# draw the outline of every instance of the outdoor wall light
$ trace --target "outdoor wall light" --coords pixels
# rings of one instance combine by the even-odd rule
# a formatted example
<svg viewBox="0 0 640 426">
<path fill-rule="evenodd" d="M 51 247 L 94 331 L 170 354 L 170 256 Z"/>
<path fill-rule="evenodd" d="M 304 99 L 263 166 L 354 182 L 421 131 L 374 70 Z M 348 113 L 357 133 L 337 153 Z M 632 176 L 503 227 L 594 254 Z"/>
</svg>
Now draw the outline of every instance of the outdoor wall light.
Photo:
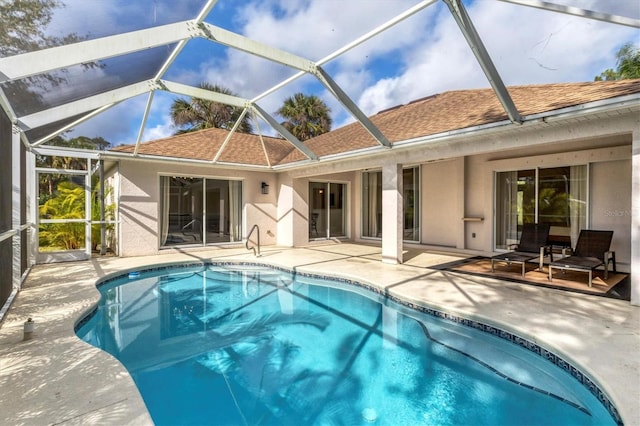
<svg viewBox="0 0 640 426">
<path fill-rule="evenodd" d="M 269 186 L 266 182 L 262 182 L 261 185 L 261 193 L 264 194 L 268 194 L 269 192 Z"/>
</svg>

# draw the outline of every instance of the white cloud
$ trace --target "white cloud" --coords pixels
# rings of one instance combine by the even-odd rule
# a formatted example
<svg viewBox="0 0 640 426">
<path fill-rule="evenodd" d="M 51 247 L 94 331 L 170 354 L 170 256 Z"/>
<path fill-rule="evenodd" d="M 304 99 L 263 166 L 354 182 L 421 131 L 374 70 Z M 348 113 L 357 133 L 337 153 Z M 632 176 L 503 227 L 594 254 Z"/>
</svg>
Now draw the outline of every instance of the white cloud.
<svg viewBox="0 0 640 426">
<path fill-rule="evenodd" d="M 555 82 L 590 81 L 605 68 L 615 66 L 613 56 L 622 43 L 637 38 L 637 31 L 621 26 L 499 2 L 477 1 L 469 9 L 469 14 L 505 84 L 510 85 L 539 84 Z M 449 90 L 464 88 L 489 87 L 488 82 L 460 31 L 451 17 L 442 15 L 429 37 L 404 52 L 405 70 L 392 78 L 383 79 L 363 90 L 359 100 L 360 105 L 368 114 L 424 96 Z"/>
<path fill-rule="evenodd" d="M 165 121 L 150 128 L 145 129 L 143 140 L 154 140 L 166 138 L 174 134 L 176 130 L 170 121 L 168 122 Z"/>
<path fill-rule="evenodd" d="M 323 66 L 365 113 L 369 114 L 422 97 L 449 90 L 488 87 L 488 81 L 444 2 L 436 3 Z M 577 81 L 589 81 L 605 69 L 615 66 L 615 52 L 625 42 L 638 39 L 638 30 L 630 28 L 498 1 L 477 0 L 467 3 L 470 16 L 504 82 L 508 85 Z M 314 60 L 318 60 L 370 31 L 414 5 L 417 1 L 339 1 L 267 0 L 241 3 L 221 0 L 211 13 L 224 12 L 226 28 L 268 45 Z M 228 87 L 240 96 L 251 99 L 294 74 L 296 70 L 229 48 L 223 49 L 225 56 L 220 56 L 218 49 L 192 51 L 194 57 L 187 61 L 181 60 L 173 70 L 175 79 L 193 85 L 206 81 Z M 296 92 L 314 93 L 322 97 L 334 113 L 334 128 L 352 120 L 337 100 L 326 91 L 313 76 L 305 76 L 259 101 L 260 107 L 273 114 L 285 98 Z M 608 13 L 633 14 L 635 0 L 606 1 L 602 0 L 566 0 L 567 4 Z M 156 105 L 154 101 L 154 120 L 150 121 L 144 139 L 167 136 L 173 132 L 168 117 L 170 102 Z M 117 137 L 122 141 L 135 141 L 138 129 L 133 125 L 127 137 Z M 103 128 L 112 130 L 132 120 L 114 120 Z M 137 105 L 139 116 L 145 106 Z"/>
</svg>

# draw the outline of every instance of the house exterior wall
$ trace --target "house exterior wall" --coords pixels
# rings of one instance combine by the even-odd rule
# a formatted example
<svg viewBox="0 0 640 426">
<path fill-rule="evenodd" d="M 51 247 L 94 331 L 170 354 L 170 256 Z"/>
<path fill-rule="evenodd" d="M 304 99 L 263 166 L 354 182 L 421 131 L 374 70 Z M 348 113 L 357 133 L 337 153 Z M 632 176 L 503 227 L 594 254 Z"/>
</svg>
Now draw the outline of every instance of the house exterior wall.
<svg viewBox="0 0 640 426">
<path fill-rule="evenodd" d="M 141 162 L 121 160 L 120 208 L 122 256 L 158 253 L 158 213 L 159 175 L 164 174 L 219 178 L 239 178 L 243 179 L 244 215 L 244 234 L 255 224 L 260 225 L 262 245 L 302 246 L 309 243 L 309 181 L 347 183 L 347 207 L 348 211 L 347 238 L 358 241 L 372 241 L 362 238 L 361 174 L 365 170 L 382 170 L 385 164 L 420 167 L 420 244 L 487 254 L 494 253 L 495 217 L 495 177 L 497 172 L 579 165 L 589 165 L 589 206 L 587 229 L 612 229 L 614 233 L 612 248 L 616 253 L 619 270 L 627 272 L 631 269 L 632 172 L 631 147 L 633 130 L 638 120 L 622 114 L 604 119 L 592 119 L 549 126 L 538 124 L 506 131 L 471 133 L 468 137 L 435 141 L 431 144 L 396 149 L 375 154 L 332 162 L 311 163 L 307 166 L 279 172 L 251 172 L 193 165 Z M 270 194 L 260 193 L 261 181 L 270 184 Z M 388 241 L 388 248 L 397 245 L 397 241 Z"/>
<path fill-rule="evenodd" d="M 421 229 L 421 242 L 429 245 L 458 248 L 458 234 L 461 224 L 462 214 L 459 194 L 462 189 L 460 170 L 464 163 L 463 159 L 453 159 L 438 162 L 423 164 L 421 168 L 420 192 Z"/>
<path fill-rule="evenodd" d="M 122 256 L 152 255 L 167 249 L 159 249 L 159 207 L 160 175 L 167 175 L 228 179 L 241 179 L 243 183 L 243 238 L 254 224 L 258 225 L 261 231 L 261 244 L 267 245 L 276 243 L 276 177 L 273 173 L 249 172 L 208 167 L 191 164 L 159 163 L 145 161 L 121 160 L 119 170 L 119 201 L 118 216 L 120 223 L 119 239 Z M 261 194 L 261 182 L 267 182 L 270 187 L 269 194 Z"/>
<path fill-rule="evenodd" d="M 631 226 L 631 159 L 622 160 L 593 163 L 591 169 L 591 224 L 591 229 L 602 229 L 614 231 L 611 247 L 615 250 L 619 269 L 629 272 L 631 247 L 631 235 L 629 231 Z"/>
<path fill-rule="evenodd" d="M 287 174 L 282 174 L 278 176 L 277 214 L 276 218 L 277 228 L 277 244 L 289 247 L 304 245 L 308 242 L 308 234 L 306 231 L 308 228 L 308 179 L 295 179 Z M 295 230 L 301 230 L 301 232 L 295 232 Z"/>
</svg>

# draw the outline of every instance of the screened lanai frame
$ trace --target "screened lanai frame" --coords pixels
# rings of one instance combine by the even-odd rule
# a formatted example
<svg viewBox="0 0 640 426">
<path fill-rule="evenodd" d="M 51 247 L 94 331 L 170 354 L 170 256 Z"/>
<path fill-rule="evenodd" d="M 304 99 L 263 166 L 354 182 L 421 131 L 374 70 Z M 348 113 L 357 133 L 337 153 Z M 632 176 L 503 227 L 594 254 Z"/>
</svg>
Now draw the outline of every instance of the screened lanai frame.
<svg viewBox="0 0 640 426">
<path fill-rule="evenodd" d="M 98 158 L 146 157 L 138 151 L 156 92 L 165 92 L 188 97 L 198 97 L 242 108 L 249 114 L 265 122 L 303 154 L 305 160 L 287 166 L 269 165 L 269 169 L 276 170 L 302 166 L 322 160 L 342 158 L 391 149 L 390 141 L 367 117 L 327 70 L 332 61 L 435 4 L 438 0 L 424 0 L 321 58 L 314 60 L 279 49 L 204 21 L 218 4 L 217 0 L 192 0 L 179 2 L 159 0 L 153 3 L 158 9 L 170 7 L 172 20 L 160 13 L 133 14 L 134 19 L 112 21 L 99 28 L 94 21 L 91 34 L 68 37 L 56 47 L 26 49 L 0 54 L 0 103 L 12 130 L 13 164 L 23 164 L 15 152 L 46 153 L 83 156 L 87 151 L 62 149 L 47 145 L 52 138 L 78 126 L 122 103 L 138 96 L 147 97 L 135 148 L 132 153 L 90 153 Z M 260 104 L 265 97 L 305 76 L 311 76 L 347 110 L 370 134 L 377 146 L 355 152 L 347 152 L 324 157 L 318 155 L 288 132 Z M 254 96 L 228 96 L 165 79 L 168 70 L 191 40 L 201 40 L 256 56 L 290 69 L 290 77 Z M 539 120 L 540 116 L 522 116 L 512 101 L 508 91 L 469 15 L 462 0 L 442 0 L 449 10 L 491 86 L 501 103 L 510 123 L 518 124 Z M 640 28 L 640 20 L 536 0 L 494 0 L 637 28 Z M 120 84 L 96 79 L 60 86 L 52 86 L 52 82 L 79 75 L 83 69 L 99 69 L 111 66 L 121 71 Z M 0 227 L 0 243 L 14 239 L 33 228 L 22 211 Z M 24 176 L 34 173 L 28 164 L 13 172 L 12 180 L 24 181 L 11 201 L 15 207 L 26 205 L 15 198 L 34 196 L 26 192 L 35 185 L 32 176 Z M 83 15 L 77 15 L 66 22 L 57 22 L 60 27 L 74 24 L 72 19 L 83 19 Z M 87 7 L 114 2 L 103 0 L 96 2 L 83 2 Z M 217 164 L 225 143 L 216 156 L 206 164 Z M 20 91 L 26 86 L 40 88 L 34 91 Z M 133 68 L 131 57 L 141 66 Z M 131 12 L 127 6 L 120 13 L 125 14 Z M 128 2 L 133 7 L 144 2 Z M 14 249 L 14 257 L 24 260 Z M 14 282 L 21 278 L 14 273 Z M 23 146 L 17 149 L 15 140 Z"/>
<path fill-rule="evenodd" d="M 197 97 L 235 106 L 264 121 L 306 156 L 304 162 L 318 161 L 319 157 L 290 133 L 269 113 L 260 106 L 260 100 L 305 75 L 313 76 L 374 138 L 380 150 L 392 146 L 387 138 L 371 121 L 325 69 L 328 63 L 434 4 L 438 0 L 424 0 L 319 60 L 315 61 L 278 49 L 204 21 L 215 10 L 216 0 L 194 0 L 189 2 L 154 2 L 158 9 L 171 7 L 171 14 L 159 13 L 121 22 L 111 28 L 97 28 L 89 36 L 70 34 L 67 38 L 71 43 L 0 58 L 0 102 L 27 148 L 34 149 L 45 144 L 52 138 L 70 129 L 128 99 L 141 95 L 148 97 L 134 152 L 124 156 L 141 156 L 138 152 L 155 91 L 164 91 L 189 97 Z M 256 56 L 291 69 L 295 74 L 252 98 L 225 95 L 164 79 L 167 71 L 190 40 L 197 38 Z M 468 14 L 462 0 L 443 0 L 454 18 L 511 122 L 522 123 L 528 119 L 521 116 Z M 640 20 L 540 1 L 524 0 L 495 0 L 639 28 Z M 118 77 L 117 83 L 109 78 L 82 80 L 82 68 L 113 69 Z M 215 164 L 218 154 L 211 162 Z"/>
</svg>

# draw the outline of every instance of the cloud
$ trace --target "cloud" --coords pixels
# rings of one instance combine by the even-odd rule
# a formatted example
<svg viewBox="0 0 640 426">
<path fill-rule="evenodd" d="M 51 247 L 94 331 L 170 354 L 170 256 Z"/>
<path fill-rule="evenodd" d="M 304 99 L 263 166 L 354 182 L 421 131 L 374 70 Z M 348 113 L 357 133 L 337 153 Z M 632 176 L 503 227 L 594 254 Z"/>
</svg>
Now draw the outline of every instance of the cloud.
<svg viewBox="0 0 640 426">
<path fill-rule="evenodd" d="M 143 140 L 152 140 L 163 139 L 175 134 L 175 128 L 170 121 L 168 122 L 165 121 L 154 126 L 149 128 L 146 128 L 144 133 Z"/>
<path fill-rule="evenodd" d="M 444 2 L 437 2 L 322 66 L 351 98 L 368 115 L 415 99 L 449 90 L 489 87 L 489 83 Z M 615 53 L 624 42 L 639 39 L 636 29 L 499 1 L 480 1 L 466 2 L 471 18 L 505 84 L 514 85 L 578 81 L 590 81 L 603 70 L 615 66 Z M 318 60 L 366 34 L 416 4 L 418 0 L 402 1 L 370 0 L 366 2 L 329 0 L 316 1 L 290 0 L 269 0 L 238 3 L 231 0 L 220 0 L 206 20 L 267 45 L 313 60 Z M 172 80 L 194 85 L 204 81 L 225 86 L 244 98 L 252 99 L 297 72 L 289 67 L 207 41 L 195 39 L 190 42 L 169 72 Z M 338 101 L 313 76 L 307 75 L 257 101 L 268 113 L 274 113 L 286 98 L 297 92 L 312 93 L 321 97 L 333 111 L 334 129 L 353 120 Z M 626 15 L 638 13 L 635 0 L 583 0 L 576 6 L 607 13 Z M 154 103 L 153 117 L 143 139 L 168 136 L 172 132 L 168 115 L 170 103 Z M 125 138 L 118 133 L 118 140 L 135 141 L 138 129 L 134 124 Z M 102 127 L 114 131 L 129 120 L 118 121 L 118 125 Z M 556 0 L 575 6 L 577 0 Z M 145 108 L 142 103 L 138 115 Z"/>
<path fill-rule="evenodd" d="M 620 45 L 637 37 L 635 30 L 607 23 L 499 2 L 477 1 L 469 8 L 468 12 L 505 85 L 541 84 L 557 82 L 590 81 L 604 69 L 615 65 L 612 59 Z M 489 87 L 489 83 L 452 17 L 442 14 L 429 36 L 401 54 L 404 62 L 404 70 L 395 76 L 379 80 L 362 91 L 358 101 L 364 111 L 368 114 L 424 96 L 449 90 L 483 87 Z"/>
</svg>

